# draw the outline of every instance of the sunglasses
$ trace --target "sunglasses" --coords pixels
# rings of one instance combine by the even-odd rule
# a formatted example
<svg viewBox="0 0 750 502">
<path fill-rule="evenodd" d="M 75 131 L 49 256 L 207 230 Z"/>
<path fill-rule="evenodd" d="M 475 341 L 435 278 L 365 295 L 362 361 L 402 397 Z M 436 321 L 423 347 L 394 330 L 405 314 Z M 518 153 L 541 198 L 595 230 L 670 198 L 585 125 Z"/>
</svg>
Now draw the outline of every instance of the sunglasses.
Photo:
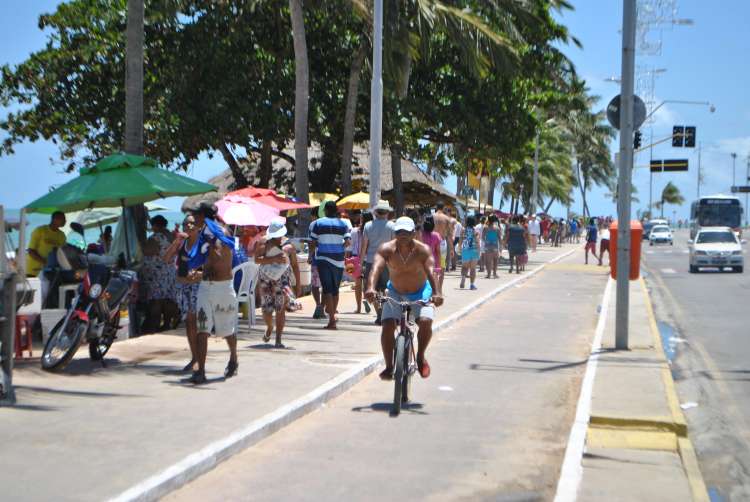
<svg viewBox="0 0 750 502">
<path fill-rule="evenodd" d="M 412 235 L 412 232 L 407 230 L 399 230 L 395 232 L 395 235 L 400 236 Z"/>
</svg>

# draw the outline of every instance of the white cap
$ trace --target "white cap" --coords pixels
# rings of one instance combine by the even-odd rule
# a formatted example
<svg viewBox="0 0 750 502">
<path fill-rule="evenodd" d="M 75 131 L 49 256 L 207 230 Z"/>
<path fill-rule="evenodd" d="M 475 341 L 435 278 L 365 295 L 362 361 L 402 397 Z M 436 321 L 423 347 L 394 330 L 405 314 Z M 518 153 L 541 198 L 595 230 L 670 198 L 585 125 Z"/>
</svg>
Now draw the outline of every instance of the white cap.
<svg viewBox="0 0 750 502">
<path fill-rule="evenodd" d="M 403 216 L 398 218 L 395 222 L 394 227 L 394 232 L 396 232 L 404 230 L 412 233 L 415 229 L 415 224 L 411 217 Z"/>
<path fill-rule="evenodd" d="M 284 236 L 287 234 L 286 221 L 284 217 L 279 216 L 272 219 L 267 230 L 266 237 L 269 239 L 279 238 Z"/>
</svg>

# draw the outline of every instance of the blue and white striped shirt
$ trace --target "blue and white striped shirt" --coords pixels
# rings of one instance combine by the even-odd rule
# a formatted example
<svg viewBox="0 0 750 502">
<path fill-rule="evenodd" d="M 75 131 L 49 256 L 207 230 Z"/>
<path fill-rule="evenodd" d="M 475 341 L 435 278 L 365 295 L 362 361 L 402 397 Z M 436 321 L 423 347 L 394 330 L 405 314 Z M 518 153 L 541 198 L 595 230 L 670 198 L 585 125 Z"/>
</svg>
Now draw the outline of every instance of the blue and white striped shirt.
<svg viewBox="0 0 750 502">
<path fill-rule="evenodd" d="M 336 218 L 322 217 L 311 223 L 309 231 L 309 236 L 316 244 L 316 263 L 322 260 L 326 261 L 339 268 L 344 268 L 345 264 L 345 240 L 351 238 L 351 228 L 343 219 Z"/>
</svg>

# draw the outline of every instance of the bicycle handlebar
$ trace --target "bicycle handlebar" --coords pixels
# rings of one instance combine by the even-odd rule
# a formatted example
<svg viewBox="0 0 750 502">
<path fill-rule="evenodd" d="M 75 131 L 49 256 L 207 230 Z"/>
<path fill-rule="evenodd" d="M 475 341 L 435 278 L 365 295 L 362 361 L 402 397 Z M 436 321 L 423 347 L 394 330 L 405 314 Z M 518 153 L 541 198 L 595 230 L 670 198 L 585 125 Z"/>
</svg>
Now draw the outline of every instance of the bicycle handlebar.
<svg viewBox="0 0 750 502">
<path fill-rule="evenodd" d="M 417 305 L 425 307 L 430 305 L 433 303 L 429 301 L 420 300 L 412 301 L 398 301 L 391 297 L 387 295 L 376 294 L 376 298 L 378 302 L 383 303 L 387 301 L 394 303 L 402 307 L 407 307 L 413 305 Z"/>
</svg>

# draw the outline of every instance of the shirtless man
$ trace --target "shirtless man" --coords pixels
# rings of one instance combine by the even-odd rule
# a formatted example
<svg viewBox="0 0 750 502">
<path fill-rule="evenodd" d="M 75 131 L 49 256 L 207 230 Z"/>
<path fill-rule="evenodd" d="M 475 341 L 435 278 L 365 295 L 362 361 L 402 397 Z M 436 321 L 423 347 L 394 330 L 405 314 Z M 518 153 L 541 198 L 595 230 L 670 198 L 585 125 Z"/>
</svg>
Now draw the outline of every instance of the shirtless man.
<svg viewBox="0 0 750 502">
<path fill-rule="evenodd" d="M 446 243 L 447 247 L 446 264 L 448 266 L 454 262 L 455 258 L 452 243 L 454 234 L 454 230 L 457 220 L 451 217 L 446 211 L 443 202 L 439 201 L 436 205 L 436 209 L 433 216 L 435 225 L 435 230 Z"/>
<path fill-rule="evenodd" d="M 417 365 L 422 378 L 427 378 L 430 374 L 430 367 L 425 358 L 425 352 L 432 335 L 432 323 L 435 313 L 434 306 L 441 306 L 444 300 L 438 292 L 434 276 L 434 262 L 430 248 L 415 239 L 416 234 L 414 221 L 408 217 L 397 218 L 394 227 L 395 239 L 382 244 L 375 256 L 373 273 L 369 278 L 365 295 L 372 303 L 376 298 L 375 279 L 387 267 L 390 277 L 387 288 L 388 296 L 397 301 L 415 301 L 420 300 L 433 303 L 427 306 L 413 305 L 412 311 L 419 327 L 417 336 L 418 340 Z M 379 376 L 385 381 L 393 378 L 394 334 L 402 313 L 400 307 L 389 301 L 383 304 L 382 321 L 381 344 L 386 366 Z"/>
<path fill-rule="evenodd" d="M 225 338 L 230 351 L 230 358 L 224 373 L 225 378 L 229 378 L 237 374 L 238 365 L 237 352 L 237 341 L 235 333 L 237 320 L 237 301 L 233 285 L 232 262 L 233 240 L 227 236 L 225 230 L 214 221 L 216 211 L 212 205 L 201 204 L 200 208 L 193 212 L 196 227 L 201 228 L 196 248 L 191 251 L 189 266 L 192 270 L 200 264 L 203 268 L 202 278 L 197 295 L 197 328 L 196 353 L 198 366 L 189 381 L 197 385 L 206 383 L 205 370 L 209 337 L 212 333 L 216 336 Z"/>
</svg>

